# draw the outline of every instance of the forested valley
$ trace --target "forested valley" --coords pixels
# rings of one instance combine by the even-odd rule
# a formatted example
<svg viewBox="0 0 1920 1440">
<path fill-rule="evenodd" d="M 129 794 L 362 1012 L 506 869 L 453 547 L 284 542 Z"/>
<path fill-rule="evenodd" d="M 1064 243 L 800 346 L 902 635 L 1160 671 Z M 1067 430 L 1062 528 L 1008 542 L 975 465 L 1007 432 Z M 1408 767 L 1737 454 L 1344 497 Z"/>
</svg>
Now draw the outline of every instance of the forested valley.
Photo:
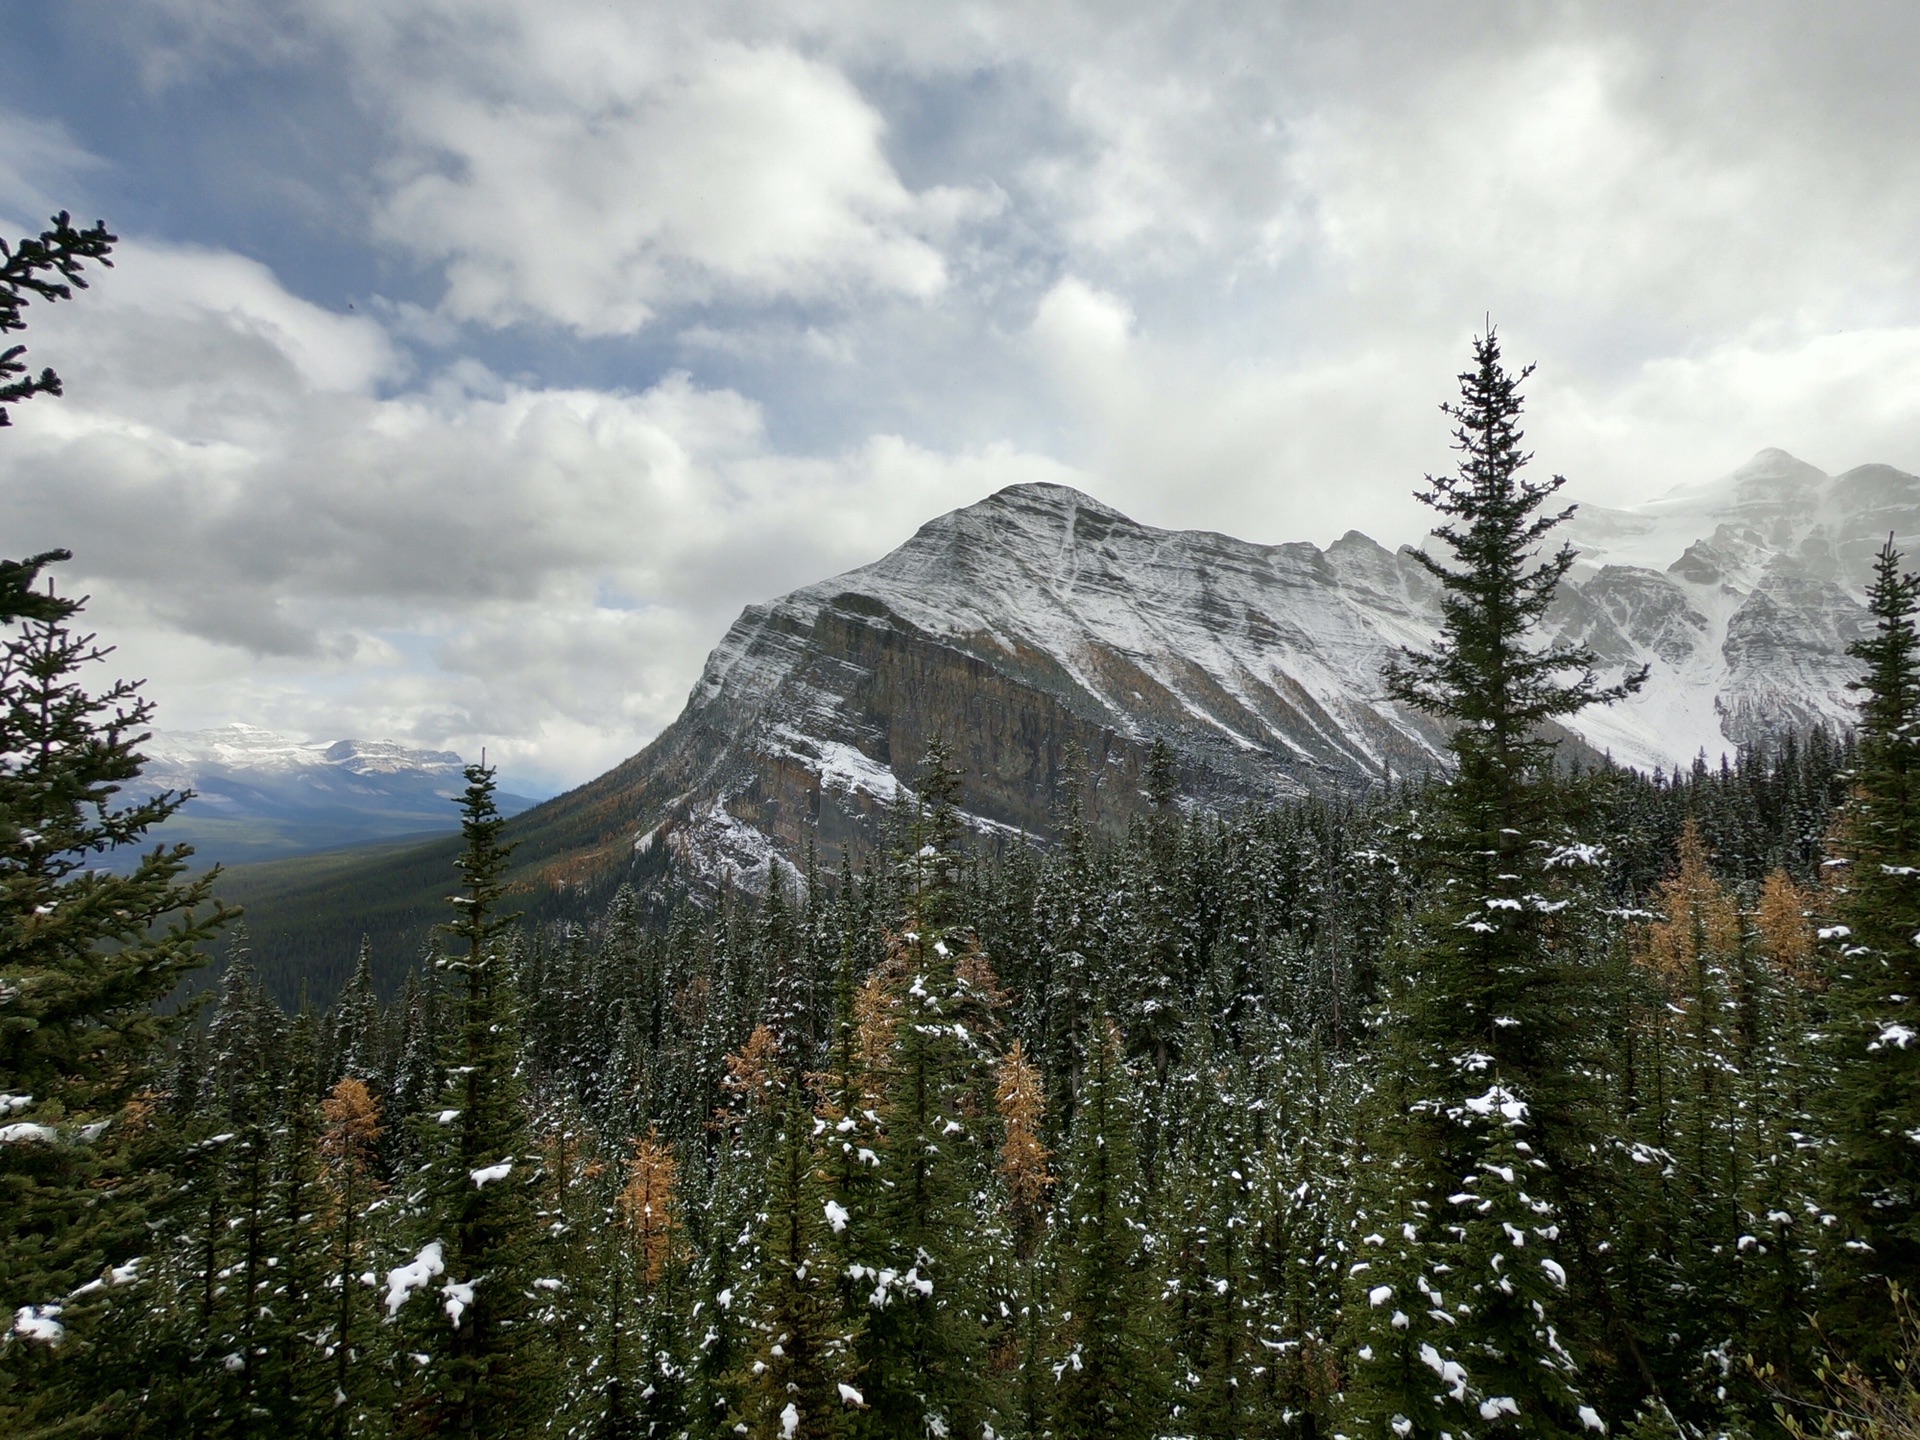
<svg viewBox="0 0 1920 1440">
<path fill-rule="evenodd" d="M 630 890 L 590 924 L 518 924 L 491 770 L 471 766 L 445 927 L 398 995 L 378 995 L 365 956 L 336 1004 L 287 1013 L 269 999 L 238 940 L 205 1010 L 165 1006 L 233 917 L 178 849 L 153 849 L 131 874 L 90 867 L 91 856 L 137 843 L 178 798 L 122 803 L 152 711 L 132 685 L 86 688 L 102 648 L 72 627 L 82 605 L 40 584 L 57 552 L 0 568 L 0 758 L 0 1279 L 13 1320 L 0 1350 L 0 1423 L 11 1436 L 1130 1437 L 1913 1436 L 1920 1406 L 1910 1288 L 1920 1271 L 1920 789 L 1920 588 L 1889 541 L 1873 581 L 1856 733 L 1810 732 L 1664 777 L 1558 761 L 1551 722 L 1639 683 L 1601 684 L 1585 651 L 1527 644 L 1573 555 L 1548 551 L 1551 484 L 1522 477 L 1518 383 L 1484 336 L 1454 407 L 1461 473 L 1428 484 L 1451 555 L 1443 641 L 1389 669 L 1388 690 L 1451 726 L 1450 772 L 1225 816 L 1184 810 L 1170 765 L 1155 768 L 1152 814 L 1120 837 L 1090 832 L 1068 783 L 1062 844 L 981 851 L 967 837 L 952 752 L 934 744 L 880 851 L 842 870 L 777 869 L 765 898 L 691 892 L 665 914 Z"/>
</svg>

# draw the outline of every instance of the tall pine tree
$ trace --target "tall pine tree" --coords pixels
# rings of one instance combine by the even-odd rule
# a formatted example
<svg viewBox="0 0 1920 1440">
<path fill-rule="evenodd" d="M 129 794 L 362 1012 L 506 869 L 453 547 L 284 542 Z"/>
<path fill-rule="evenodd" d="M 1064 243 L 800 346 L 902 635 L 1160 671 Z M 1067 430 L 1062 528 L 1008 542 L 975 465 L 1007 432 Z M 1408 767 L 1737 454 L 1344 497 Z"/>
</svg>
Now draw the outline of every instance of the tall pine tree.
<svg viewBox="0 0 1920 1440">
<path fill-rule="evenodd" d="M 546 1416 L 553 1371 L 532 1285 L 539 1276 L 538 1167 L 519 1078 L 509 930 L 517 916 L 502 910 L 510 848 L 501 838 L 504 821 L 495 802 L 495 771 L 483 764 L 468 766 L 461 805 L 464 848 L 457 862 L 463 891 L 452 898 L 460 917 L 445 928 L 456 949 L 442 962 L 464 986 L 441 1128 L 445 1133 L 426 1169 L 427 1210 L 420 1273 L 443 1267 L 433 1291 L 434 1310 L 414 1316 L 415 1333 L 428 1360 L 420 1369 L 411 1419 L 426 1433 L 508 1437 L 522 1436 Z"/>
<path fill-rule="evenodd" d="M 1442 634 L 1431 650 L 1402 652 L 1384 671 L 1389 695 L 1448 724 L 1455 773 L 1437 795 L 1423 847 L 1433 897 L 1407 937 L 1383 1016 L 1388 1074 L 1372 1136 L 1373 1257 L 1356 1264 L 1349 1310 L 1359 1364 L 1350 1397 L 1352 1418 L 1372 1433 L 1412 1436 L 1577 1433 L 1602 1423 L 1584 1399 L 1569 1320 L 1564 1176 L 1552 1169 L 1583 1152 L 1587 1106 L 1582 1024 L 1592 1013 L 1555 870 L 1587 855 L 1561 825 L 1549 726 L 1589 705 L 1619 699 L 1644 683 L 1644 671 L 1610 687 L 1598 682 L 1593 652 L 1567 643 L 1539 643 L 1540 624 L 1575 556 L 1567 545 L 1541 559 L 1541 546 L 1572 511 L 1541 509 L 1565 481 L 1528 479 L 1519 424 L 1524 379 L 1506 371 L 1492 331 L 1474 344 L 1474 366 L 1460 376 L 1461 401 L 1442 407 L 1455 422 L 1456 473 L 1430 479 L 1418 496 L 1443 518 L 1434 532 L 1453 561 L 1418 555 L 1442 588 Z"/>
<path fill-rule="evenodd" d="M 1826 933 L 1839 943 L 1830 992 L 1827 1061 L 1831 1080 L 1823 1098 L 1827 1138 L 1825 1204 L 1838 1219 L 1828 1267 L 1824 1321 L 1865 1364 L 1884 1365 L 1897 1334 L 1890 1285 L 1920 1294 L 1920 636 L 1914 620 L 1920 608 L 1920 576 L 1903 573 L 1891 537 L 1879 553 L 1868 598 L 1875 629 L 1849 650 L 1865 664 L 1854 789 L 1842 820 L 1838 858 L 1845 860 L 1835 926 Z"/>
<path fill-rule="evenodd" d="M 145 1210 L 164 1190 L 144 1133 L 127 1124 L 129 1106 L 148 1085 L 156 1045 L 183 1017 L 161 1015 L 155 1008 L 204 957 L 202 947 L 228 913 L 211 902 L 212 876 L 187 882 L 188 848 L 156 847 L 127 874 L 103 867 L 99 857 L 137 844 L 185 800 L 170 792 L 116 805 L 116 795 L 139 776 L 152 708 L 135 683 L 118 682 L 95 694 L 80 676 L 111 651 L 69 625 L 82 603 L 33 589 L 35 578 L 60 552 L 4 567 L 0 587 L 0 820 L 0 1127 L 0 1310 L 21 1317 L 18 1333 L 60 1345 L 0 1346 L 0 1428 L 31 1434 L 40 1417 L 84 1418 L 74 1433 L 85 1433 L 105 1394 L 68 1395 L 64 1379 L 84 1372 L 111 1289 L 76 1290 L 133 1262 L 146 1244 Z"/>
</svg>

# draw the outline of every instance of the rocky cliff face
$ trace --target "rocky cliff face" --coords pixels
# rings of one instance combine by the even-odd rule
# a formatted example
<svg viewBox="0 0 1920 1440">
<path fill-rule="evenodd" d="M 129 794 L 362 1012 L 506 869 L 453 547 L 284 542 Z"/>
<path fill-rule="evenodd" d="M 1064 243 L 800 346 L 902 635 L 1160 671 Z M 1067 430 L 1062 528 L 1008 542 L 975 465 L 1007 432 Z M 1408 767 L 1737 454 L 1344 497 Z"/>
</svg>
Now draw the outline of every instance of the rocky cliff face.
<svg viewBox="0 0 1920 1440">
<path fill-rule="evenodd" d="M 1030 484 L 933 520 L 898 550 L 871 565 L 745 611 L 710 657 L 681 717 L 645 750 L 607 776 L 535 813 L 551 879 L 664 848 L 701 873 L 762 884 L 773 856 L 796 858 L 810 841 L 827 862 L 876 838 L 881 816 L 941 730 L 967 773 L 962 803 L 984 833 L 1051 835 L 1074 754 L 1092 776 L 1084 797 L 1095 824 L 1115 824 L 1144 807 L 1144 765 L 1155 738 L 1172 747 L 1186 802 L 1220 807 L 1444 764 L 1442 737 L 1427 720 L 1384 699 L 1378 671 L 1395 646 L 1427 644 L 1437 629 L 1437 587 L 1409 550 L 1392 552 L 1354 531 L 1323 550 L 1307 543 L 1263 546 L 1212 533 L 1157 531 L 1066 487 Z M 1674 767 L 1785 726 L 1849 721 L 1847 644 L 1865 624 L 1859 596 L 1872 553 L 1890 529 L 1904 540 L 1920 534 L 1920 479 L 1877 465 L 1833 477 L 1770 450 L 1724 480 L 1628 510 L 1581 509 L 1572 530 L 1583 560 L 1554 608 L 1554 627 L 1593 646 L 1613 670 L 1651 663 L 1654 679 L 1633 702 L 1577 720 L 1577 737 L 1625 764 Z"/>
</svg>

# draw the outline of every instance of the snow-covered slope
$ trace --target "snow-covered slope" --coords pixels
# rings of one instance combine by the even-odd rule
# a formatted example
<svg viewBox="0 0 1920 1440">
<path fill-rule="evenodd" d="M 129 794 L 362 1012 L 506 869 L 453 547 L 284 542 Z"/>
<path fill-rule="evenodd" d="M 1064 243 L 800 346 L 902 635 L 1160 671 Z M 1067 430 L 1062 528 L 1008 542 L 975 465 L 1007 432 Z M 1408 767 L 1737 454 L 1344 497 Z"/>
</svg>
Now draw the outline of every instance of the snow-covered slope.
<svg viewBox="0 0 1920 1440">
<path fill-rule="evenodd" d="M 454 802 L 463 787 L 461 757 L 451 752 L 414 749 L 389 741 L 306 742 L 248 725 L 236 724 L 212 730 L 158 733 L 141 748 L 149 761 L 142 775 L 142 788 L 192 790 L 195 797 L 158 832 L 159 839 L 192 843 L 202 859 L 232 862 L 269 858 L 364 841 L 458 828 Z M 502 795 L 502 810 L 513 814 L 534 802 Z"/>
<path fill-rule="evenodd" d="M 1710 757 L 1785 726 L 1850 723 L 1853 711 L 1846 685 L 1859 671 L 1844 649 L 1866 623 L 1861 598 L 1874 554 L 1890 533 L 1908 551 L 1920 535 L 1920 479 L 1886 466 L 1869 464 L 1832 478 L 1780 450 L 1766 450 L 1726 478 L 1621 511 L 1582 506 L 1570 529 L 1582 561 L 1555 619 L 1613 661 L 1651 663 L 1653 676 L 1642 695 L 1610 711 L 1593 712 L 1575 723 L 1586 737 L 1628 764 L 1673 766 L 1704 750 Z"/>
<path fill-rule="evenodd" d="M 1355 531 L 1323 550 L 1310 544 L 1259 545 L 1216 533 L 1158 531 L 1068 487 L 1025 484 L 934 520 L 877 562 L 745 611 L 713 652 L 679 719 L 639 756 L 542 813 L 577 838 L 592 813 L 603 859 L 664 845 L 700 871 L 763 878 L 771 855 L 795 857 L 810 843 L 827 859 L 874 838 L 880 813 L 921 761 L 931 732 L 943 731 L 967 773 L 964 803 L 981 829 L 1051 833 L 1074 753 L 1086 756 L 1094 779 L 1085 800 L 1098 822 L 1140 810 L 1147 753 L 1157 738 L 1172 748 L 1187 802 L 1221 806 L 1444 764 L 1441 734 L 1382 695 L 1380 665 L 1397 646 L 1426 644 L 1437 631 L 1437 586 L 1410 550 L 1390 551 Z M 1778 451 L 1766 451 L 1725 479 L 1627 509 L 1582 508 L 1570 531 L 1583 557 L 1550 617 L 1555 630 L 1594 646 L 1612 673 L 1649 663 L 1653 679 L 1638 698 L 1573 722 L 1579 738 L 1625 764 L 1672 768 L 1784 727 L 1850 721 L 1848 644 L 1865 623 L 1859 596 L 1872 552 L 1890 530 L 1904 543 L 1920 535 L 1920 479 L 1879 465 L 1830 477 Z"/>
</svg>

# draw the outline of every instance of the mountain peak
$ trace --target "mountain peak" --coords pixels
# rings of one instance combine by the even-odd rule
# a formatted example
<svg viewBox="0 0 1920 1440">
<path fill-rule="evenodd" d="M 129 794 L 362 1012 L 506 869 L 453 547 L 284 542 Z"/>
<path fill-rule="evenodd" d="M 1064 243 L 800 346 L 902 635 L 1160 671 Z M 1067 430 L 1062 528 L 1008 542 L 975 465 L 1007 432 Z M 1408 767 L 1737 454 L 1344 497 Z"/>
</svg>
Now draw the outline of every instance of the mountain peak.
<svg viewBox="0 0 1920 1440">
<path fill-rule="evenodd" d="M 1764 477 L 1791 478 L 1815 485 L 1826 479 L 1825 473 L 1778 447 L 1764 447 L 1731 474 L 1735 480 Z"/>
<path fill-rule="evenodd" d="M 1050 481 L 1029 481 L 1003 487 L 968 508 L 1024 508 L 1085 509 L 1119 515 L 1111 506 L 1072 486 Z"/>
<path fill-rule="evenodd" d="M 1072 486 L 1051 482 L 1025 482 L 1003 488 L 976 502 L 931 520 L 922 530 L 965 525 L 975 521 L 1035 525 L 1045 528 L 1076 525 L 1081 519 L 1093 519 L 1107 525 L 1133 525 L 1138 523 L 1106 502 Z"/>
</svg>

